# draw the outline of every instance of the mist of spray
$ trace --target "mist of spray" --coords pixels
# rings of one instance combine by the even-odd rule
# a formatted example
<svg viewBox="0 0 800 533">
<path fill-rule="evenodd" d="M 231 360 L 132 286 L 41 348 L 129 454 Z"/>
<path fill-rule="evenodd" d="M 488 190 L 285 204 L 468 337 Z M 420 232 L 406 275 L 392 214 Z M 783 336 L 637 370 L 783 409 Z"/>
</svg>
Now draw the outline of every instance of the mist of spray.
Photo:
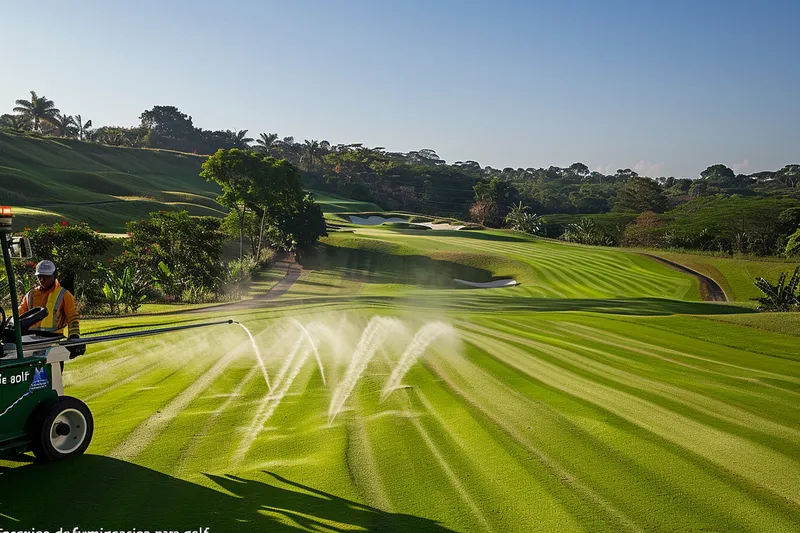
<svg viewBox="0 0 800 533">
<path fill-rule="evenodd" d="M 359 340 L 354 353 L 342 380 L 334 391 L 328 414 L 329 425 L 340 412 L 355 386 L 357 382 L 389 331 L 403 329 L 403 323 L 396 319 L 376 316 L 371 319 L 364 330 Z"/>
<path fill-rule="evenodd" d="M 443 322 L 434 322 L 425 325 L 418 331 L 402 355 L 385 384 L 382 390 L 381 397 L 381 401 L 385 400 L 393 390 L 399 387 L 400 383 L 405 375 L 411 368 L 418 359 L 437 338 L 444 335 L 455 336 L 455 331 L 450 325 Z"/>
</svg>

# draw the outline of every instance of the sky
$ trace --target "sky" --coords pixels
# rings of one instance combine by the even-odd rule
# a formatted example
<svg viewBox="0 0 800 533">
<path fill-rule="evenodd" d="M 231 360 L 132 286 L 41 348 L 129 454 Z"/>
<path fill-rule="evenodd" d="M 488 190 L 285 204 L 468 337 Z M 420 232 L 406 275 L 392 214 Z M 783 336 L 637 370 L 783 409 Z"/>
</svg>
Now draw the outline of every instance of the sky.
<svg viewBox="0 0 800 533">
<path fill-rule="evenodd" d="M 577 161 L 606 174 L 625 167 L 650 176 L 696 177 L 706 167 L 720 162 L 746 174 L 800 162 L 800 38 L 800 1 L 674 0 L 603 1 L 405 1 L 371 0 L 136 1 L 38 0 L 34 10 L 28 0 L 0 0 L 0 113 L 10 112 L 16 99 L 29 97 L 30 89 L 53 100 L 61 111 L 93 120 L 94 125 L 138 125 L 141 112 L 156 105 L 174 105 L 193 117 L 195 125 L 207 129 L 247 129 L 254 138 L 261 132 L 341 143 L 360 142 L 394 151 L 433 149 L 448 162 L 471 160 L 498 168 L 567 166 Z"/>
</svg>

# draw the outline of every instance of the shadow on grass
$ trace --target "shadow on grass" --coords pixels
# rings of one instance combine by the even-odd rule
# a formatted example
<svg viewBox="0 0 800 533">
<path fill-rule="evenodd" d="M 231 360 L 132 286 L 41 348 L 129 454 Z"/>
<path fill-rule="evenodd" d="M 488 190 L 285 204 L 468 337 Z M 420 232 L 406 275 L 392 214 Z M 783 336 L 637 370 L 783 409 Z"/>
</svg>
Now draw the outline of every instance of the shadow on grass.
<svg viewBox="0 0 800 533">
<path fill-rule="evenodd" d="M 303 258 L 302 265 L 304 269 L 331 271 L 342 276 L 346 280 L 351 280 L 366 283 L 389 284 L 407 284 L 424 288 L 445 287 L 450 288 L 454 286 L 453 277 L 478 282 L 492 281 L 492 273 L 487 270 L 451 261 L 437 259 L 424 255 L 398 255 L 371 249 L 351 248 L 320 244 L 312 255 Z"/>
<path fill-rule="evenodd" d="M 213 532 L 275 532 L 305 530 L 417 531 L 442 533 L 451 531 L 435 521 L 404 514 L 390 513 L 294 482 L 269 472 L 258 481 L 232 476 L 207 475 L 208 479 L 231 494 L 221 492 L 130 463 L 101 456 L 86 455 L 63 463 L 29 465 L 17 468 L 0 468 L 0 509 L 5 523 L 56 531 L 60 527 L 71 530 L 75 526 L 92 530 L 121 528 L 130 529 L 187 531 L 207 527 Z M 67 488 L 67 494 L 58 493 L 58 487 Z"/>
<path fill-rule="evenodd" d="M 516 312 L 559 312 L 578 311 L 609 314 L 641 316 L 663 316 L 680 314 L 695 315 L 720 315 L 754 313 L 753 309 L 738 306 L 713 303 L 680 301 L 656 298 L 574 299 L 523 297 L 507 296 L 482 296 L 480 291 L 459 291 L 449 294 L 398 296 L 361 296 L 351 295 L 323 297 L 299 298 L 291 301 L 275 302 L 269 307 L 288 307 L 294 305 L 311 305 L 347 301 L 355 307 L 362 306 L 391 308 L 399 306 L 410 307 L 422 310 L 438 310 L 471 311 L 486 314 Z M 466 297 L 462 297 L 465 293 L 469 293 Z"/>
<path fill-rule="evenodd" d="M 440 237 L 455 237 L 487 241 L 504 242 L 516 242 L 520 243 L 527 242 L 534 242 L 534 238 L 527 238 L 523 236 L 511 234 L 506 234 L 486 233 L 485 231 L 473 230 L 436 230 L 431 234 Z"/>
</svg>

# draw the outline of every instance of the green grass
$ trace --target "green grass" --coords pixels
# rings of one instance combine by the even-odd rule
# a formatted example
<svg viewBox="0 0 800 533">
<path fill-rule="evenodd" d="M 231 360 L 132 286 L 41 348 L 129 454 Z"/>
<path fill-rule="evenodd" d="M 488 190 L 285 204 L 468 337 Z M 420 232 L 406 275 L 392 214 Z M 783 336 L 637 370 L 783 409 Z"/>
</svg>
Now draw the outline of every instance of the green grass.
<svg viewBox="0 0 800 533">
<path fill-rule="evenodd" d="M 148 316 L 84 321 L 85 332 L 184 324 L 230 316 L 246 324 L 256 337 L 273 383 L 294 347 L 305 346 L 294 319 L 308 327 L 324 364 L 325 384 L 312 356 L 301 366 L 282 400 L 271 399 L 244 332 L 234 325 L 93 346 L 85 356 L 68 363 L 65 381 L 70 394 L 85 399 L 96 417 L 96 436 L 86 457 L 53 466 L 0 460 L 0 512 L 10 525 L 163 528 L 183 531 L 207 525 L 213 531 L 626 531 L 797 531 L 800 527 L 800 328 L 795 315 L 763 315 L 741 306 L 700 302 L 696 280 L 642 256 L 620 250 L 572 245 L 496 231 L 417 231 L 372 227 L 328 236 L 316 254 L 305 258 L 302 277 L 284 296 L 259 309 Z M 339 415 L 329 425 L 328 408 L 368 322 L 376 315 L 398 319 L 402 327 L 389 326 Z M 436 319 L 457 329 L 457 339 L 438 338 L 403 378 L 401 387 L 381 401 L 381 389 L 417 330 Z M 455 288 L 451 277 L 480 280 L 509 276 L 520 280 L 519 287 L 484 290 Z M 69 487 L 69 498 L 33 499 L 44 487 Z M 260 282 L 266 291 L 277 279 L 268 271 Z"/>
<path fill-rule="evenodd" d="M 126 221 L 144 217 L 151 211 L 187 209 L 193 215 L 223 216 L 225 211 L 213 200 L 219 192 L 218 186 L 199 177 L 200 167 L 205 157 L 166 151 L 113 147 L 66 139 L 31 138 L 0 133 L 0 203 L 14 206 L 22 216 L 18 222 L 29 227 L 54 221 L 87 222 L 97 229 L 106 232 L 124 232 Z"/>
<path fill-rule="evenodd" d="M 753 299 L 763 296 L 753 283 L 757 277 L 764 277 L 774 284 L 781 272 L 786 272 L 789 276 L 798 263 L 766 259 L 746 259 L 718 257 L 696 254 L 657 251 L 652 253 L 688 267 L 710 277 L 719 283 L 730 300 L 741 302 L 748 302 L 755 306 Z"/>
<path fill-rule="evenodd" d="M 220 189 L 199 177 L 200 167 L 206 157 L 167 151 L 113 147 L 65 139 L 35 138 L 0 133 L 0 204 L 14 206 L 18 226 L 35 227 L 42 223 L 69 222 L 86 222 L 102 232 L 124 233 L 126 221 L 145 217 L 150 212 L 162 210 L 187 210 L 193 215 L 225 216 L 226 210 L 214 201 Z M 380 207 L 372 203 L 356 201 L 312 190 L 325 213 L 379 211 Z"/>
<path fill-rule="evenodd" d="M 358 212 L 363 211 L 380 211 L 380 207 L 372 203 L 348 199 L 337 196 L 330 193 L 325 193 L 320 191 L 312 190 L 311 192 L 314 194 L 316 202 L 320 204 L 324 213 Z"/>
</svg>

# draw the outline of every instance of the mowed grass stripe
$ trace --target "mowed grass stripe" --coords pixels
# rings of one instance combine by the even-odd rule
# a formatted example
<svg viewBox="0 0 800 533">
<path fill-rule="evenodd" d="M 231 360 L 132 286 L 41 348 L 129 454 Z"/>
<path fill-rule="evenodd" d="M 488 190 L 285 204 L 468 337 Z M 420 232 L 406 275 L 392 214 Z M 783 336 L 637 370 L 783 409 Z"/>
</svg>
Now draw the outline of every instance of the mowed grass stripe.
<svg viewBox="0 0 800 533">
<path fill-rule="evenodd" d="M 462 326 L 466 329 L 479 333 L 489 338 L 503 339 L 535 350 L 535 355 L 574 373 L 663 406 L 692 419 L 720 430 L 733 432 L 789 456 L 800 456 L 798 442 L 800 431 L 763 418 L 710 397 L 629 372 L 601 362 L 606 358 L 623 359 L 608 353 L 567 342 L 571 349 L 562 348 L 555 344 L 492 331 L 486 328 Z M 600 360 L 593 359 L 599 354 Z"/>
<path fill-rule="evenodd" d="M 488 378 L 486 373 L 475 366 L 463 361 L 443 359 L 427 359 L 424 364 L 466 405 L 473 409 L 478 416 L 483 417 L 488 425 L 498 427 L 508 439 L 524 450 L 524 464 L 532 477 L 532 482 L 546 488 L 551 497 L 556 497 L 563 509 L 575 518 L 571 521 L 582 524 L 579 530 L 611 529 L 618 530 L 638 531 L 642 528 L 619 508 L 619 502 L 612 502 L 581 479 L 584 472 L 570 471 L 554 457 L 552 449 L 545 450 L 553 435 L 562 431 L 547 413 L 542 412 L 542 406 L 523 401 L 511 390 L 498 381 Z"/>
<path fill-rule="evenodd" d="M 664 277 L 664 284 L 651 279 L 651 271 L 643 269 L 632 272 L 631 265 L 624 262 L 595 261 L 587 256 L 582 262 L 578 253 L 567 258 L 564 253 L 538 253 L 521 251 L 518 246 L 501 245 L 497 246 L 469 243 L 467 247 L 485 252 L 494 253 L 506 250 L 511 258 L 528 262 L 541 273 L 543 283 L 554 285 L 560 288 L 562 297 L 575 297 L 588 296 L 595 297 L 631 295 L 633 286 L 631 282 L 635 281 L 637 290 L 641 295 L 641 289 L 645 289 L 647 294 L 660 296 L 674 293 L 675 276 Z M 678 289 L 677 292 L 684 293 L 689 289 Z M 636 274 L 635 280 L 631 279 L 630 274 Z M 623 277 L 621 273 L 627 273 L 628 277 Z M 658 268 L 654 261 L 653 268 Z"/>
<path fill-rule="evenodd" d="M 470 342 L 494 355 L 501 360 L 534 378 L 572 395 L 594 403 L 666 439 L 670 440 L 692 452 L 754 483 L 762 486 L 789 500 L 796 505 L 800 504 L 800 485 L 794 482 L 800 474 L 800 466 L 795 460 L 734 435 L 717 430 L 628 393 L 597 383 L 534 357 L 529 353 L 504 342 L 487 340 L 479 335 L 465 332 L 464 336 Z"/>
<path fill-rule="evenodd" d="M 503 364 L 484 351 L 470 346 L 468 361 L 451 362 L 452 371 L 441 375 L 451 387 L 453 374 L 464 374 L 465 397 L 471 404 L 482 403 L 481 409 L 494 403 L 497 414 L 489 422 L 505 427 L 514 423 L 521 429 L 516 435 L 534 441 L 568 470 L 579 472 L 583 483 L 646 525 L 646 529 L 691 530 L 713 530 L 794 531 L 800 522 L 796 506 L 788 505 L 786 500 L 756 486 L 739 480 L 728 472 L 664 439 L 655 436 L 591 403 L 564 394 L 559 390 L 540 383 Z M 631 486 L 636 486 L 636 498 L 630 498 Z M 583 498 L 575 510 L 581 509 L 589 498 Z M 598 529 L 620 529 L 606 526 Z"/>
<path fill-rule="evenodd" d="M 691 403 L 703 403 L 703 398 L 718 398 L 726 401 L 715 403 L 717 409 L 737 419 L 750 417 L 754 423 L 760 417 L 769 425 L 773 424 L 770 420 L 779 422 L 775 429 L 792 427 L 800 414 L 800 408 L 795 401 L 780 390 L 752 379 L 751 372 L 728 373 L 712 371 L 649 351 L 627 346 L 623 343 L 615 343 L 613 353 L 603 342 L 584 337 L 565 338 L 570 328 L 560 326 L 561 321 L 543 323 L 551 326 L 547 330 L 533 328 L 530 321 L 523 324 L 505 319 L 487 319 L 480 322 L 491 326 L 493 335 L 503 331 L 515 337 L 530 338 L 549 343 L 554 343 L 590 357 L 596 354 L 605 362 L 648 379 L 648 388 L 660 387 L 659 382 L 668 382 L 677 388 L 673 392 L 691 389 Z M 710 373 L 708 377 L 698 376 L 698 371 Z M 732 412 L 727 406 L 736 406 Z M 536 330 L 534 335 L 529 330 Z M 779 430 L 784 435 L 786 430 Z M 760 390 L 745 390 L 755 388 Z M 799 432 L 794 437 L 800 436 Z"/>
</svg>

